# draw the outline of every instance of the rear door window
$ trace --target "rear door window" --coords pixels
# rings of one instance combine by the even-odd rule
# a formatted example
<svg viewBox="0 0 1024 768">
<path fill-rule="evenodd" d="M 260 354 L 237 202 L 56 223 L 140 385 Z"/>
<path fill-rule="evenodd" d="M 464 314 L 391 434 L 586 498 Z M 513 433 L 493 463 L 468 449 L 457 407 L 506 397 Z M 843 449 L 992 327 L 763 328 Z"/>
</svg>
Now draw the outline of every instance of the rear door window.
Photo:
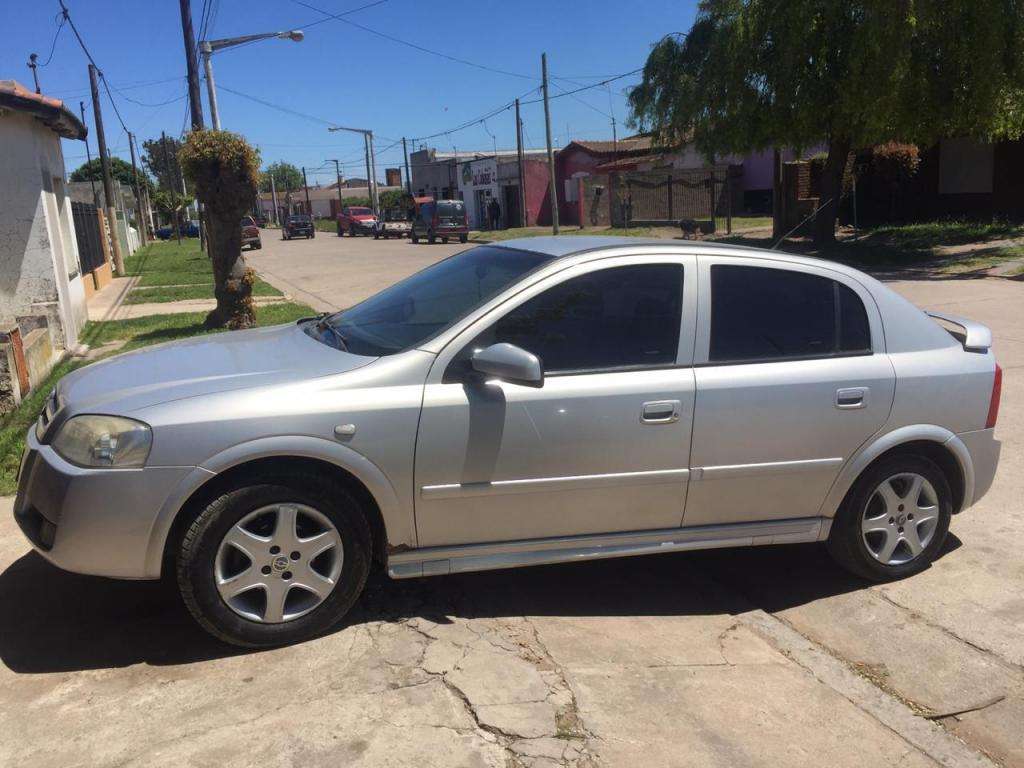
<svg viewBox="0 0 1024 768">
<path fill-rule="evenodd" d="M 867 316 L 861 299 L 848 287 L 825 277 L 784 269 L 714 264 L 711 268 L 711 319 L 709 361 L 718 363 L 796 359 L 871 353 L 871 342 Z"/>
</svg>

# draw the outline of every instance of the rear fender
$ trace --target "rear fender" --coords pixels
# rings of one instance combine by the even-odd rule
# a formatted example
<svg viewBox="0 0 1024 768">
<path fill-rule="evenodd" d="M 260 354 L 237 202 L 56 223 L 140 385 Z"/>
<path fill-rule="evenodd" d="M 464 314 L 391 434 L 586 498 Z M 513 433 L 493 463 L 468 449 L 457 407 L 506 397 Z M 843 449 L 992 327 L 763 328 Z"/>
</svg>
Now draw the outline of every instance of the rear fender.
<svg viewBox="0 0 1024 768">
<path fill-rule="evenodd" d="M 920 424 L 901 427 L 877 437 L 866 444 L 844 465 L 826 497 L 819 511 L 820 516 L 831 519 L 835 516 L 844 498 L 863 471 L 876 459 L 884 453 L 903 444 L 919 441 L 928 441 L 944 446 L 954 455 L 963 475 L 965 504 L 974 497 L 974 469 L 969 451 L 957 435 L 947 429 L 935 425 Z M 827 537 L 828 525 L 823 530 L 823 537 Z"/>
</svg>

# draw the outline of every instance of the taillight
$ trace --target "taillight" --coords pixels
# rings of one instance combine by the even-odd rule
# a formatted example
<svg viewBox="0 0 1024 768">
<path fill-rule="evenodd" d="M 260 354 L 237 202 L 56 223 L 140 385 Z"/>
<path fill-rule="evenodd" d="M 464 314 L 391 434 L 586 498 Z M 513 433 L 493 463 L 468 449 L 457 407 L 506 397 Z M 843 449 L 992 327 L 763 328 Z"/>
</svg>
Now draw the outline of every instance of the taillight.
<svg viewBox="0 0 1024 768">
<path fill-rule="evenodd" d="M 1001 396 L 1002 380 L 1002 370 L 1000 366 L 996 364 L 988 414 L 985 427 L 987 430 L 996 427 Z"/>
</svg>

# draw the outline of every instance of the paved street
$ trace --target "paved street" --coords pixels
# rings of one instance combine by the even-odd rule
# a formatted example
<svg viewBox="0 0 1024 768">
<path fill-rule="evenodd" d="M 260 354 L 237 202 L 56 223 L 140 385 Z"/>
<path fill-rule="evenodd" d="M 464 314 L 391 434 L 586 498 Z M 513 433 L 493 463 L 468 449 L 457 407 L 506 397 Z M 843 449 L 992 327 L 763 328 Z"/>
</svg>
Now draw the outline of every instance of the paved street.
<svg viewBox="0 0 1024 768">
<path fill-rule="evenodd" d="M 375 240 L 371 237 L 338 237 L 333 233 L 319 232 L 314 239 L 282 241 L 276 230 L 264 230 L 262 250 L 245 252 L 246 259 L 266 280 L 299 301 L 305 302 L 319 311 L 337 310 L 352 305 L 385 287 L 439 260 L 472 246 L 456 243 L 414 244 L 408 239 Z"/>
<path fill-rule="evenodd" d="M 992 490 L 980 505 L 954 519 L 946 552 L 929 571 L 900 583 L 870 587 L 840 572 L 818 545 L 713 551 L 396 582 L 376 576 L 345 627 L 318 641 L 268 652 L 246 653 L 218 644 L 195 626 L 172 591 L 161 584 L 116 582 L 64 574 L 29 552 L 5 505 L 0 515 L 0 765 L 449 766 L 843 766 L 1024 765 L 1024 565 L 1019 548 L 1024 532 L 1024 284 L 1008 280 L 943 278 L 893 284 L 919 305 L 967 315 L 992 325 L 1005 378 L 999 432 L 1004 456 Z M 267 231 L 263 250 L 246 256 L 267 281 L 320 309 L 341 308 L 463 246 L 340 238 L 321 233 L 312 241 L 280 242 Z"/>
</svg>

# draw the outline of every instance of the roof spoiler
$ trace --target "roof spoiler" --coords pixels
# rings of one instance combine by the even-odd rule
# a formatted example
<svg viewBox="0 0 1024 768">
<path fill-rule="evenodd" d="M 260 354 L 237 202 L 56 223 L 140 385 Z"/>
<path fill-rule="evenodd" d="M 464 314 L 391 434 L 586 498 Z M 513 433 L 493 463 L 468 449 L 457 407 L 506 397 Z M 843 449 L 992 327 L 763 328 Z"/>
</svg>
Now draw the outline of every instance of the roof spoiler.
<svg viewBox="0 0 1024 768">
<path fill-rule="evenodd" d="M 931 311 L 925 311 L 928 316 L 962 328 L 963 334 L 951 332 L 961 343 L 965 351 L 972 352 L 987 352 L 992 346 L 992 332 L 987 326 L 960 316 Z"/>
</svg>

